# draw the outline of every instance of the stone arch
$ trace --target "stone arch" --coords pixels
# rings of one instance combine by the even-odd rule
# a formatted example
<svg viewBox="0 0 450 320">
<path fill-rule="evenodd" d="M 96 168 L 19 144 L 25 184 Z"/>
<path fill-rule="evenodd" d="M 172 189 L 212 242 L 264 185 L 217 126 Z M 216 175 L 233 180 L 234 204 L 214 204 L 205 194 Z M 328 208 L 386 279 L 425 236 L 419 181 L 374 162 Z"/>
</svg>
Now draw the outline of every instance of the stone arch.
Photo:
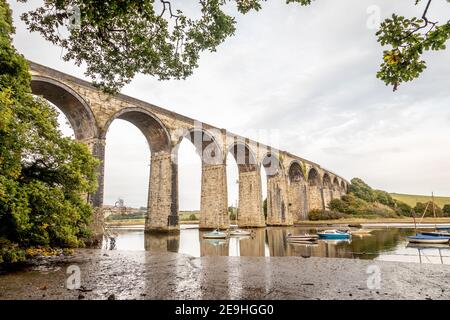
<svg viewBox="0 0 450 320">
<path fill-rule="evenodd" d="M 219 164 L 223 164 L 222 149 L 213 134 L 209 132 L 203 128 L 191 128 L 186 130 L 179 138 L 174 149 L 174 157 L 177 157 L 177 151 L 183 139 L 185 138 L 191 142 L 194 146 L 196 151 L 200 158 L 203 164 L 215 165 Z"/>
<path fill-rule="evenodd" d="M 321 184 L 320 176 L 318 172 L 318 170 L 313 167 L 313 168 L 310 169 L 308 173 L 308 185 L 311 186 L 320 186 Z"/>
<path fill-rule="evenodd" d="M 346 191 L 347 193 L 347 184 L 343 181 L 341 181 L 341 191 L 345 193 Z"/>
<path fill-rule="evenodd" d="M 295 222 L 299 222 L 307 219 L 308 206 L 307 203 L 307 197 L 306 182 L 302 166 L 299 161 L 293 161 L 290 165 L 288 170 L 289 186 L 289 209 L 291 212 Z"/>
<path fill-rule="evenodd" d="M 324 203 L 323 190 L 321 185 L 321 181 L 320 177 L 319 172 L 316 168 L 312 167 L 308 173 L 308 211 L 315 210 L 319 209 L 320 210 L 324 209 Z"/>
<path fill-rule="evenodd" d="M 267 178 L 267 225 L 288 225 L 292 224 L 292 217 L 290 213 L 288 205 L 289 201 L 288 192 L 287 178 L 285 174 L 278 154 L 274 152 L 268 151 L 262 159 L 261 164 L 264 167 Z"/>
<path fill-rule="evenodd" d="M 257 165 L 256 157 L 255 155 L 245 141 L 235 141 L 228 149 L 227 155 L 231 152 L 238 166 L 239 176 L 238 180 L 239 184 L 238 219 L 238 225 L 241 227 L 265 227 L 265 219 L 262 204 L 262 193 L 260 169 Z"/>
<path fill-rule="evenodd" d="M 290 164 L 288 174 L 290 183 L 305 181 L 305 178 L 302 167 L 298 161 L 294 161 Z"/>
<path fill-rule="evenodd" d="M 221 147 L 213 134 L 207 130 L 201 127 L 193 127 L 185 130 L 180 134 L 177 142 L 172 152 L 173 156 L 178 160 L 178 150 L 180 145 L 184 138 L 190 141 L 194 147 L 201 160 L 201 165 L 202 169 L 201 174 L 200 216 L 199 229 L 216 229 L 214 228 L 227 229 L 229 225 L 226 168 Z"/>
<path fill-rule="evenodd" d="M 257 163 L 255 154 L 253 152 L 245 142 L 234 142 L 228 149 L 228 153 L 231 153 L 236 161 L 240 173 L 251 172 L 257 170 Z"/>
<path fill-rule="evenodd" d="M 326 188 L 330 189 L 332 188 L 332 184 L 330 176 L 328 173 L 324 173 L 322 180 L 323 187 Z"/>
<path fill-rule="evenodd" d="M 149 111 L 143 108 L 135 107 L 128 108 L 125 108 L 114 114 L 107 122 L 102 133 L 102 138 L 105 139 L 109 128 L 112 122 L 116 119 L 125 120 L 133 124 L 142 132 L 146 139 L 150 148 L 152 154 L 162 152 L 170 152 L 171 148 L 170 135 L 167 129 L 158 117 L 154 115 Z"/>
<path fill-rule="evenodd" d="M 333 182 L 333 187 L 335 190 L 339 190 L 340 189 L 340 185 L 339 180 L 337 177 L 334 177 Z"/>
<path fill-rule="evenodd" d="M 267 152 L 262 159 L 261 163 L 265 170 L 267 176 L 269 177 L 278 175 L 282 170 L 282 166 L 278 156 L 275 153 L 271 152 Z"/>
<path fill-rule="evenodd" d="M 85 140 L 98 137 L 98 131 L 94 115 L 88 103 L 76 92 L 64 83 L 47 77 L 39 76 L 32 76 L 31 85 L 32 93 L 36 95 L 41 96 L 55 105 L 64 113 L 71 125 L 74 131 L 75 137 L 78 140 Z"/>
<path fill-rule="evenodd" d="M 151 153 L 150 170 L 150 176 L 148 190 L 147 214 L 145 222 L 145 229 L 150 232 L 169 231 L 179 231 L 178 216 L 178 190 L 177 167 L 173 162 L 171 155 L 171 142 L 169 132 L 158 117 L 145 108 L 137 107 L 128 107 L 117 112 L 109 118 L 101 134 L 101 138 L 105 139 L 111 124 L 114 120 L 119 119 L 130 122 L 140 130 L 146 139 Z"/>
</svg>

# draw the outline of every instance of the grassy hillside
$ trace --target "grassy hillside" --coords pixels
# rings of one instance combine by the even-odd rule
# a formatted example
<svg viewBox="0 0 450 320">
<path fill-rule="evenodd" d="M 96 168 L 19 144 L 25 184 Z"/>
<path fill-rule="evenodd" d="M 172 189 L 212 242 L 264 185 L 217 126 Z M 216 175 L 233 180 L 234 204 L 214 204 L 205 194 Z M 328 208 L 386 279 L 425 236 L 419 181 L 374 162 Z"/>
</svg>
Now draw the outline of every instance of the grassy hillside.
<svg viewBox="0 0 450 320">
<path fill-rule="evenodd" d="M 411 206 L 415 206 L 417 202 L 420 202 L 425 203 L 431 200 L 431 195 L 425 196 L 427 195 L 413 195 L 403 194 L 391 193 L 391 196 L 395 199 L 406 203 Z M 450 204 L 450 197 L 446 197 L 436 196 L 434 198 L 437 205 L 442 208 L 445 204 Z"/>
</svg>

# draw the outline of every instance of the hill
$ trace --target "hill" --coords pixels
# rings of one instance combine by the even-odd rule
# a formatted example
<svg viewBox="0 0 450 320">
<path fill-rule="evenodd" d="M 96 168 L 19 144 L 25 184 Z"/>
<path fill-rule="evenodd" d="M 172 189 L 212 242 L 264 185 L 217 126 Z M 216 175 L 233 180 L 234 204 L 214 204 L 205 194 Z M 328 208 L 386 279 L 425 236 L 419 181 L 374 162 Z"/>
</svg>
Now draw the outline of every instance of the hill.
<svg viewBox="0 0 450 320">
<path fill-rule="evenodd" d="M 391 193 L 391 196 L 395 199 L 404 202 L 413 207 L 415 206 L 417 202 L 420 202 L 425 203 L 431 200 L 431 195 L 413 195 L 405 194 Z M 450 204 L 450 197 L 435 196 L 434 200 L 437 205 L 442 208 L 445 204 Z"/>
</svg>

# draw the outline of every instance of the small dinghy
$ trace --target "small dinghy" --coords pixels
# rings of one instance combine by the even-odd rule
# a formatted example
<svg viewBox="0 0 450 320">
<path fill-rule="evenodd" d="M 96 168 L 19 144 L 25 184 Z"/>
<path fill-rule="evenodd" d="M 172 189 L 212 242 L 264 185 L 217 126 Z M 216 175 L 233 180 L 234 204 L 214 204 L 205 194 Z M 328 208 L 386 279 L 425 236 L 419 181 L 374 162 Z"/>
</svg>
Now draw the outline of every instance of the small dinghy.
<svg viewBox="0 0 450 320">
<path fill-rule="evenodd" d="M 306 241 L 315 241 L 317 240 L 319 236 L 317 235 L 303 234 L 305 235 L 293 235 L 289 233 L 287 236 L 287 240 L 291 242 Z"/>
<path fill-rule="evenodd" d="M 252 231 L 250 230 L 234 229 L 232 230 L 230 230 L 229 233 L 230 236 L 250 236 L 252 235 Z"/>
<path fill-rule="evenodd" d="M 324 230 L 326 231 L 318 232 L 318 234 L 319 238 L 323 239 L 338 240 L 343 240 L 348 239 L 352 236 L 351 235 L 349 232 L 336 230 Z"/>
<path fill-rule="evenodd" d="M 353 235 L 363 236 L 366 235 L 371 235 L 371 231 L 373 230 L 367 229 L 359 229 L 355 230 L 352 230 L 349 232 Z"/>
<path fill-rule="evenodd" d="M 206 239 L 224 239 L 228 236 L 226 232 L 222 232 L 217 229 L 213 231 L 203 234 L 203 238 Z"/>
<path fill-rule="evenodd" d="M 427 235 L 418 233 L 414 236 L 408 236 L 407 238 L 410 243 L 429 244 L 449 244 L 450 240 L 450 236 L 449 236 Z"/>
</svg>

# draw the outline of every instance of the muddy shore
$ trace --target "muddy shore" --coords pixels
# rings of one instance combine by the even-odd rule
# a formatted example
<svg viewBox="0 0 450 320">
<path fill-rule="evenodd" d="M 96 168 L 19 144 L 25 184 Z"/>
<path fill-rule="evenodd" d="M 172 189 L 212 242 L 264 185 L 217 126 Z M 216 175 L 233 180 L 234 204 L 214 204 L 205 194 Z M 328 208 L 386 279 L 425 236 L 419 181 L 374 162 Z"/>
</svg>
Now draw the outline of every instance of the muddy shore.
<svg viewBox="0 0 450 320">
<path fill-rule="evenodd" d="M 26 270 L 0 275 L 0 299 L 252 299 L 450 299 L 450 266 L 440 265 L 329 258 L 275 257 L 208 257 L 194 258 L 186 255 L 174 253 L 155 253 L 140 251 L 108 251 L 84 249 L 77 250 L 74 256 L 40 260 Z M 71 265 L 77 265 L 81 271 L 81 288 L 73 290 L 66 289 L 67 269 Z M 381 273 L 380 289 L 369 289 L 367 283 L 369 275 L 367 271 L 370 265 L 376 265 Z"/>
</svg>

